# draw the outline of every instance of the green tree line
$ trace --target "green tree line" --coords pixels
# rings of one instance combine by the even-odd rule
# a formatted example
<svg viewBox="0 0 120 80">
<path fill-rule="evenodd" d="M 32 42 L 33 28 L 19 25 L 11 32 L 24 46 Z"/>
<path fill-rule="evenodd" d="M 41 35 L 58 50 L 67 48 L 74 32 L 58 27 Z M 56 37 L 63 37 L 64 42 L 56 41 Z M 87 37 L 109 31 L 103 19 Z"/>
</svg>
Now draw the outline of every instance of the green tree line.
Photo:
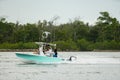
<svg viewBox="0 0 120 80">
<path fill-rule="evenodd" d="M 36 23 L 32 24 L 31 23 L 23 24 L 19 24 L 18 20 L 16 23 L 8 22 L 7 22 L 5 18 L 1 18 L 0 21 L 0 49 L 26 49 L 35 48 L 39 47 L 35 45 L 34 42 L 42 42 L 40 41 L 55 43 L 57 44 L 58 50 L 64 51 L 68 50 L 69 51 L 84 51 L 97 49 L 102 50 L 120 50 L 120 25 L 119 21 L 115 18 L 110 16 L 111 15 L 107 12 L 100 12 L 100 15 L 97 19 L 96 23 L 93 25 L 89 25 L 89 23 L 85 23 L 82 21 L 78 19 L 76 19 L 73 21 L 67 23 L 56 25 L 54 23 L 54 19 L 53 21 L 49 21 L 45 20 L 41 21 L 40 20 Z M 44 39 L 42 37 L 44 31 L 47 31 L 51 33 L 52 34 L 49 34 L 48 38 Z"/>
</svg>

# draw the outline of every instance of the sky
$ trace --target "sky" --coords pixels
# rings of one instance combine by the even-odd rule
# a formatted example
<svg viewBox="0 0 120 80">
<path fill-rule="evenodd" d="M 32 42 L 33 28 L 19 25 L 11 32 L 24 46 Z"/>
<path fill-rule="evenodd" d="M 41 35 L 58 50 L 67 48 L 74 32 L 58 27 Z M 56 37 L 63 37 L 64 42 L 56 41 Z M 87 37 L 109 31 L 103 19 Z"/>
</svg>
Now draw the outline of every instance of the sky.
<svg viewBox="0 0 120 80">
<path fill-rule="evenodd" d="M 100 15 L 99 11 L 100 12 L 106 11 L 109 12 L 110 16 L 113 17 L 117 18 L 120 22 L 120 0 L 0 0 L 0 17 L 5 17 L 8 22 L 12 22 L 16 23 L 16 21 L 20 21 L 18 22 L 22 24 L 31 23 L 36 23 L 40 20 L 42 21 L 44 20 L 51 21 L 56 17 L 57 17 L 57 21 L 56 19 L 55 24 L 59 24 L 66 23 L 72 21 L 74 21 L 76 19 L 81 19 L 79 20 L 86 22 L 84 23 L 94 24 L 97 20 L 97 19 Z"/>
</svg>

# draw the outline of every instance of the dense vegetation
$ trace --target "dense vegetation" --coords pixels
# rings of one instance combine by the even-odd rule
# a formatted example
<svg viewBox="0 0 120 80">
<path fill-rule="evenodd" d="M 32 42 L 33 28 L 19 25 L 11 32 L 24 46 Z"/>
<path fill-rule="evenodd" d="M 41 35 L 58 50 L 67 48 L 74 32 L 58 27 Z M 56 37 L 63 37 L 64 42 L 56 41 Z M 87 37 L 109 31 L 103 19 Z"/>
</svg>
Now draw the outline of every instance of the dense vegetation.
<svg viewBox="0 0 120 80">
<path fill-rule="evenodd" d="M 47 21 L 45 20 L 41 22 L 39 19 L 38 23 L 30 24 L 31 23 L 23 24 L 19 24 L 19 22 L 14 23 L 8 22 L 3 18 L 0 19 L 0 49 L 26 49 L 37 48 L 38 46 L 33 43 L 35 42 L 42 41 L 56 43 L 58 47 L 59 50 L 78 50 L 76 51 L 80 50 L 82 51 L 98 49 L 101 50 L 120 50 L 120 25 L 119 21 L 115 18 L 111 17 L 108 12 L 100 12 L 100 16 L 98 17 L 96 22 L 95 25 L 89 25 L 89 23 L 85 23 L 82 21 L 78 19 L 76 19 L 73 21 L 69 22 L 65 24 L 56 25 L 54 24 L 54 20 L 52 21 Z M 44 31 L 47 31 L 51 33 L 48 37 L 49 38 L 43 39 L 42 36 L 41 36 Z"/>
</svg>

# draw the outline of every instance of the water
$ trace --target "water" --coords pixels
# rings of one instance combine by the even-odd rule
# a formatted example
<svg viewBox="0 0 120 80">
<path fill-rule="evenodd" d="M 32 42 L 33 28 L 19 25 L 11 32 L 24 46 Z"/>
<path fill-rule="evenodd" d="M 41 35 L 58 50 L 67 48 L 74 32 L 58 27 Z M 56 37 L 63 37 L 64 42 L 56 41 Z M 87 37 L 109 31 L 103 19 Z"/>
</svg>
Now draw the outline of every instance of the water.
<svg viewBox="0 0 120 80">
<path fill-rule="evenodd" d="M 13 53 L 15 52 L 0 52 L 0 80 L 119 80 L 120 78 L 120 52 L 58 52 L 60 53 L 59 56 L 65 58 L 67 58 L 72 55 L 77 56 L 77 61 L 71 64 L 54 64 L 48 65 L 32 64 L 28 64 L 21 62 L 21 60 Z"/>
</svg>

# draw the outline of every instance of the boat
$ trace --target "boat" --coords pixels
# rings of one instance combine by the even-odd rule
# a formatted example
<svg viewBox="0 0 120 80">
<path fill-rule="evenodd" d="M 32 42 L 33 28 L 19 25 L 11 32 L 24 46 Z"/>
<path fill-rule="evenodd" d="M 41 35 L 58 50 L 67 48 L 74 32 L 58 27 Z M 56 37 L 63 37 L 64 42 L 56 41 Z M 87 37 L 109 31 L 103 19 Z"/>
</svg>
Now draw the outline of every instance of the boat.
<svg viewBox="0 0 120 80">
<path fill-rule="evenodd" d="M 61 63 L 63 60 L 59 58 L 54 57 L 50 57 L 38 55 L 30 54 L 20 53 L 16 53 L 16 56 L 21 58 L 25 60 L 22 61 L 29 63 L 32 63 L 43 64 L 41 63 L 46 64 L 57 63 Z"/>
<path fill-rule="evenodd" d="M 61 63 L 70 62 L 76 59 L 76 57 L 72 56 L 68 59 L 63 59 L 56 56 L 55 58 L 53 55 L 52 56 L 50 55 L 51 56 L 45 55 L 45 52 L 44 54 L 43 50 L 45 47 L 47 45 L 56 47 L 56 44 L 47 43 L 43 42 L 34 42 L 39 45 L 39 53 L 41 54 L 34 54 L 26 53 L 28 54 L 22 53 L 16 53 L 16 56 L 22 59 L 23 59 L 24 62 L 31 63 L 44 64 L 51 64 L 56 63 L 54 64 Z M 49 54 L 54 54 L 56 52 L 52 52 Z"/>
</svg>

